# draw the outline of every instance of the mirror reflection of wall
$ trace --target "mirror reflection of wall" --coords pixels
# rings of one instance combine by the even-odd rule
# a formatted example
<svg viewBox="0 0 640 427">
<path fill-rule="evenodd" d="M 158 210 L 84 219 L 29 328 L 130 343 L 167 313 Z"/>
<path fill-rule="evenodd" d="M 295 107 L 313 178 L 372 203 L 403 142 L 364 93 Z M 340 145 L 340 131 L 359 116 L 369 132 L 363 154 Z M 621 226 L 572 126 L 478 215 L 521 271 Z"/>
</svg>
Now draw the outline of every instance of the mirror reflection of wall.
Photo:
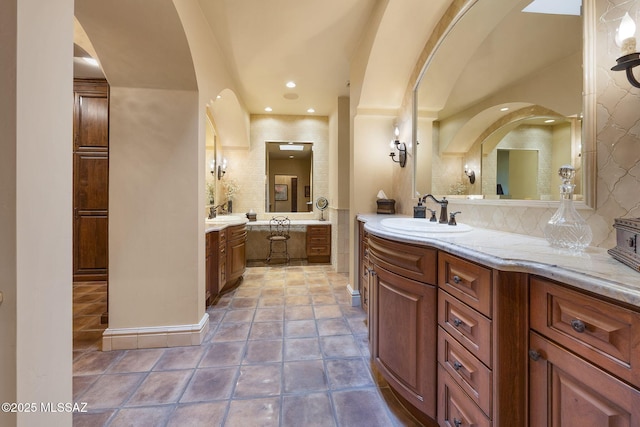
<svg viewBox="0 0 640 427">
<path fill-rule="evenodd" d="M 528 13 L 522 10 L 532 1 L 493 0 L 474 3 L 444 38 L 426 64 L 415 91 L 415 136 L 418 143 L 414 172 L 414 189 L 421 193 L 482 195 L 486 198 L 498 198 L 496 160 L 495 150 L 498 142 L 492 142 L 491 150 L 485 149 L 484 140 L 501 136 L 513 131 L 515 120 L 508 118 L 517 111 L 524 113 L 528 108 L 533 118 L 537 109 L 549 112 L 569 123 L 565 129 L 567 135 L 564 149 L 554 142 L 550 152 L 534 147 L 538 152 L 537 196 L 528 190 L 523 198 L 557 199 L 557 171 L 562 162 L 572 164 L 578 169 L 575 194 L 580 194 L 582 187 L 580 150 L 581 130 L 579 124 L 583 109 L 582 16 L 551 13 Z M 473 165 L 477 180 L 472 184 L 464 175 L 465 164 Z M 557 138 L 562 132 L 558 131 L 552 138 Z M 510 190 L 511 198 L 519 198 Z M 430 161 L 423 159 L 430 154 Z M 513 146 L 503 149 L 517 149 Z"/>
<path fill-rule="evenodd" d="M 266 142 L 266 163 L 267 177 L 266 202 L 265 211 L 270 212 L 306 212 L 312 210 L 312 176 L 313 154 L 313 143 L 305 142 Z"/>
</svg>

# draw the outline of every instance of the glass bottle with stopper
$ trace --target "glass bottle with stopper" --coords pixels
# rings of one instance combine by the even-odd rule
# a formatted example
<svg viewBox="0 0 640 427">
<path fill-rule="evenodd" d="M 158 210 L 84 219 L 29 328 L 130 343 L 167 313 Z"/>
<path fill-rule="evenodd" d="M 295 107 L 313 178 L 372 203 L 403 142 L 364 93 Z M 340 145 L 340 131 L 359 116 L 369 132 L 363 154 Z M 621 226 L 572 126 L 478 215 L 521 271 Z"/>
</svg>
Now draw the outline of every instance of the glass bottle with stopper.
<svg viewBox="0 0 640 427">
<path fill-rule="evenodd" d="M 544 233 L 546 238 L 552 247 L 560 248 L 578 252 L 584 250 L 590 243 L 592 239 L 592 232 L 590 227 L 577 211 L 573 203 L 573 193 L 575 185 L 571 182 L 575 175 L 575 169 L 570 165 L 562 165 L 559 170 L 559 175 L 563 181 L 560 187 L 560 205 L 558 209 L 545 226 Z"/>
</svg>

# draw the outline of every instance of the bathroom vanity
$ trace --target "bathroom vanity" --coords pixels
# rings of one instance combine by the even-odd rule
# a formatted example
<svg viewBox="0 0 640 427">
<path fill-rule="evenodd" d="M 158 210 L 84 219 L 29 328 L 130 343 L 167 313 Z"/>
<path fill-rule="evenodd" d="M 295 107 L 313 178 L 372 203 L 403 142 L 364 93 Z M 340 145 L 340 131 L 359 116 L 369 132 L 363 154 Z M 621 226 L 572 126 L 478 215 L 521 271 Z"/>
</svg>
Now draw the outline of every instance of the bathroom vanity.
<svg viewBox="0 0 640 427">
<path fill-rule="evenodd" d="M 373 364 L 399 397 L 426 426 L 527 426 L 567 425 L 594 426 L 611 425 L 640 426 L 640 274 L 611 258 L 604 249 L 590 248 L 578 255 L 561 252 L 550 247 L 544 239 L 490 230 L 474 229 L 464 232 L 432 232 L 416 229 L 402 230 L 385 227 L 382 220 L 390 216 L 360 215 L 359 219 L 361 301 L 369 316 L 370 347 Z"/>
<path fill-rule="evenodd" d="M 206 247 L 205 251 L 206 257 L 206 304 L 210 306 L 223 293 L 236 287 L 245 271 L 246 267 L 245 255 L 247 234 L 246 219 L 239 217 L 222 217 L 223 219 L 216 222 L 209 222 L 206 227 Z"/>
</svg>

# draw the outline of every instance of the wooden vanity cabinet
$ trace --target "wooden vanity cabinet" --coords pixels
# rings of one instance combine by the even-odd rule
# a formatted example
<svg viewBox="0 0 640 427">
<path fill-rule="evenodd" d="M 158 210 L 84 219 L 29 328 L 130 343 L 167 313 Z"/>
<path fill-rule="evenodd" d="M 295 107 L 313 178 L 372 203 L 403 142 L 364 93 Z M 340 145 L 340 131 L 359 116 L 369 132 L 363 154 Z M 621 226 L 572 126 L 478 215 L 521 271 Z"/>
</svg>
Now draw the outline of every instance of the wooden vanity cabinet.
<svg viewBox="0 0 640 427">
<path fill-rule="evenodd" d="M 368 240 L 367 237 L 368 233 L 364 229 L 364 223 L 360 221 L 358 224 L 359 228 L 359 289 L 361 297 L 361 306 L 365 312 L 369 313 L 369 282 L 371 267 L 369 256 Z"/>
<path fill-rule="evenodd" d="M 438 419 L 439 426 L 477 426 L 526 425 L 527 329 L 527 274 L 497 271 L 441 251 L 438 260 Z"/>
<path fill-rule="evenodd" d="M 306 233 L 306 247 L 307 261 L 310 263 L 328 263 L 331 259 L 331 227 L 330 223 L 325 225 L 308 225 Z"/>
<path fill-rule="evenodd" d="M 530 425 L 534 427 L 552 425 L 590 427 L 609 425 L 624 426 L 640 426 L 640 313 L 616 303 L 610 302 L 552 281 L 533 276 L 530 283 L 531 322 L 529 361 L 530 397 Z"/>
<path fill-rule="evenodd" d="M 370 338 L 372 358 L 375 366 L 399 396 L 427 417 L 436 420 L 436 304 L 437 290 L 435 284 L 437 256 L 437 251 L 433 249 L 394 242 L 368 235 L 368 253 L 371 264 L 369 279 Z M 423 415 L 422 420 L 429 422 Z"/>
<path fill-rule="evenodd" d="M 244 224 L 231 226 L 218 230 L 208 232 L 205 239 L 206 243 L 206 305 L 214 304 L 221 294 L 234 288 L 239 282 L 246 269 L 246 261 L 245 257 L 246 239 L 247 232 Z"/>
<path fill-rule="evenodd" d="M 227 285 L 234 286 L 242 276 L 246 269 L 246 243 L 247 233 L 246 226 L 244 224 L 240 225 L 230 226 L 227 230 L 227 255 L 226 272 L 227 270 L 225 288 Z"/>
</svg>

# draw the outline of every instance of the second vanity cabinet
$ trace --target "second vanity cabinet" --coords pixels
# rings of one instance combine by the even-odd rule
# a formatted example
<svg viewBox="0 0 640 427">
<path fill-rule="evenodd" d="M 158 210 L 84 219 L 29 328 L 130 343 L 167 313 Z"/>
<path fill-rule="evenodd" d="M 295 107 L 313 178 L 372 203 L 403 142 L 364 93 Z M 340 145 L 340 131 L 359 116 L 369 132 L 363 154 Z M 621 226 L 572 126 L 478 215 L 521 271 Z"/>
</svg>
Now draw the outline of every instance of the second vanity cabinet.
<svg viewBox="0 0 640 427">
<path fill-rule="evenodd" d="M 373 361 L 376 367 L 399 395 L 426 416 L 435 419 L 436 411 L 436 351 L 434 344 L 436 340 L 436 274 L 437 254 L 436 250 L 393 242 L 373 236 L 368 237 L 368 255 L 372 266 L 369 271 L 370 342 Z"/>
<path fill-rule="evenodd" d="M 530 423 L 532 427 L 555 425 L 588 427 L 605 426 L 640 426 L 640 325 L 640 313 L 534 275 L 531 279 L 530 342 Z"/>
<path fill-rule="evenodd" d="M 360 244 L 361 280 L 366 280 L 361 288 L 368 286 L 368 300 L 371 354 L 374 365 L 399 396 L 414 408 L 407 406 L 424 424 L 456 427 L 469 426 L 527 426 L 528 300 L 528 274 L 498 271 L 425 245 L 415 245 L 379 237 L 360 228 Z"/>
<path fill-rule="evenodd" d="M 220 294 L 232 289 L 238 284 L 246 268 L 245 254 L 247 230 L 244 224 L 227 226 L 219 230 L 213 230 L 206 233 L 205 242 L 206 240 L 206 304 L 209 305 L 215 302 Z"/>
</svg>

